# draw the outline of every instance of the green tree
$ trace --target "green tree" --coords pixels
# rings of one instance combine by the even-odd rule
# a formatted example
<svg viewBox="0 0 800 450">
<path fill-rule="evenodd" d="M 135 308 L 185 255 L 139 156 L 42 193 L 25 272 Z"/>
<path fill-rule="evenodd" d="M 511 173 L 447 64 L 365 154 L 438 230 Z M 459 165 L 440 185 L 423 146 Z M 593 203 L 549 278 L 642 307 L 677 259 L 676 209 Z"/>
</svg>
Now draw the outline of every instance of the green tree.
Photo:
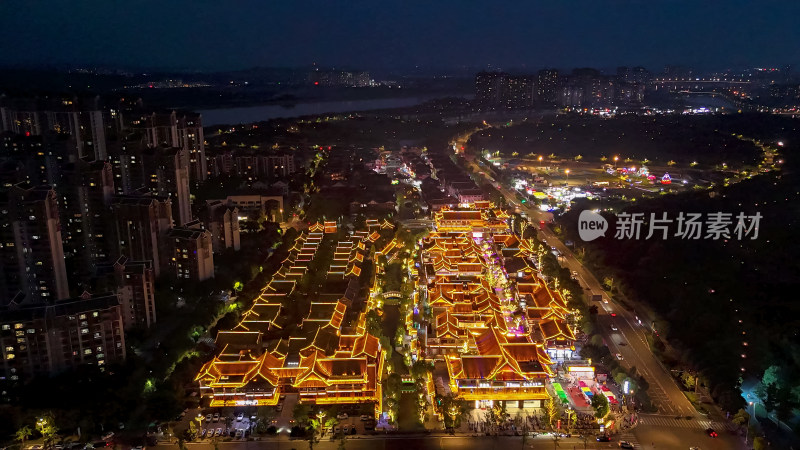
<svg viewBox="0 0 800 450">
<path fill-rule="evenodd" d="M 766 450 L 768 445 L 766 440 L 765 439 L 765 438 L 758 436 L 760 437 L 756 437 L 753 441 L 753 450 Z"/>
<path fill-rule="evenodd" d="M 506 422 L 509 416 L 506 407 L 505 402 L 496 402 L 493 406 L 489 411 L 489 420 L 495 429 L 496 430 Z"/>
<path fill-rule="evenodd" d="M 309 443 L 309 449 L 313 450 L 315 444 L 319 442 L 322 430 L 323 425 L 319 418 L 313 418 L 308 421 L 309 425 L 307 429 L 306 437 Z"/>
<path fill-rule="evenodd" d="M 198 431 L 196 426 L 194 422 L 194 420 L 190 420 L 189 424 L 189 428 L 188 428 L 186 433 L 186 437 L 188 441 L 192 441 L 196 439 L 198 434 Z"/>
<path fill-rule="evenodd" d="M 28 426 L 23 426 L 16 431 L 15 436 L 15 440 L 19 441 L 22 449 L 24 449 L 26 440 L 32 435 L 32 429 Z"/>
<path fill-rule="evenodd" d="M 377 312 L 374 309 L 367 312 L 366 317 L 366 331 L 370 334 L 376 337 L 382 337 L 382 328 L 381 319 Z"/>
<path fill-rule="evenodd" d="M 548 429 L 553 429 L 559 417 L 558 408 L 555 398 L 549 397 L 545 402 L 543 414 L 543 420 L 547 425 Z"/>
<path fill-rule="evenodd" d="M 56 427 L 54 417 L 49 414 L 37 421 L 37 427 L 43 438 L 44 448 L 49 450 L 53 448 L 58 439 L 58 428 Z"/>
<path fill-rule="evenodd" d="M 681 379 L 684 385 L 687 389 L 693 389 L 695 388 L 696 378 L 693 374 L 687 371 L 683 371 L 681 375 Z"/>
<path fill-rule="evenodd" d="M 295 421 L 299 424 L 304 424 L 308 421 L 311 408 L 307 404 L 303 404 L 298 402 L 295 406 L 293 410 L 293 417 Z"/>
<path fill-rule="evenodd" d="M 603 280 L 603 284 L 609 291 L 613 291 L 615 286 L 614 278 L 612 277 L 605 277 Z"/>
<path fill-rule="evenodd" d="M 427 377 L 428 373 L 432 372 L 433 368 L 433 364 L 422 359 L 419 359 L 413 363 L 409 369 L 412 376 L 416 379 L 424 378 Z"/>
<path fill-rule="evenodd" d="M 609 405 L 608 401 L 604 395 L 600 394 L 597 394 L 592 397 L 591 407 L 595 410 L 595 416 L 598 418 L 603 418 L 608 414 L 609 410 Z"/>
<path fill-rule="evenodd" d="M 745 426 L 750 423 L 750 414 L 743 409 L 739 409 L 736 413 L 731 420 L 734 424 L 740 427 Z"/>
<path fill-rule="evenodd" d="M 399 398 L 401 390 L 402 382 L 402 376 L 396 372 L 392 372 L 387 378 L 385 383 L 385 387 L 388 395 Z"/>
<path fill-rule="evenodd" d="M 452 394 L 447 394 L 449 395 L 437 397 L 436 401 L 438 408 L 443 415 L 446 428 L 455 428 L 459 427 L 462 419 L 469 411 L 470 409 L 468 402 L 457 398 Z"/>
</svg>

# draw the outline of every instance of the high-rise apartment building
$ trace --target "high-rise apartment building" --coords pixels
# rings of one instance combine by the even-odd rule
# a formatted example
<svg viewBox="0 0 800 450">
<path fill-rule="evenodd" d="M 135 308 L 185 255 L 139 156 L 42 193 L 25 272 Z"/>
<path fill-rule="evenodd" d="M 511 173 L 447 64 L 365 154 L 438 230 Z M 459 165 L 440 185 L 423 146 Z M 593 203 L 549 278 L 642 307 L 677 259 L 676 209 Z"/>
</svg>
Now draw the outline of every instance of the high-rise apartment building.
<svg viewBox="0 0 800 450">
<path fill-rule="evenodd" d="M 151 148 L 145 157 L 145 186 L 148 191 L 156 195 L 169 198 L 172 202 L 173 216 L 179 226 L 188 223 L 192 220 L 191 209 L 190 188 L 188 156 L 186 150 L 178 147 L 160 147 Z"/>
<path fill-rule="evenodd" d="M 88 282 L 93 275 L 97 264 L 106 262 L 111 256 L 115 241 L 111 212 L 111 201 L 114 191 L 114 185 L 111 164 L 106 161 L 93 161 L 79 160 L 63 167 L 63 182 L 58 190 L 65 255 L 75 281 L 82 285 Z"/>
<path fill-rule="evenodd" d="M 202 118 L 199 114 L 179 114 L 175 111 L 167 113 L 154 113 L 144 116 L 141 121 L 141 126 L 147 145 L 154 148 L 164 146 L 180 148 L 185 152 L 191 181 L 195 185 L 200 184 L 207 179 L 207 165 L 205 151 L 205 145 L 203 133 Z"/>
<path fill-rule="evenodd" d="M 481 72 L 476 75 L 475 82 L 475 97 L 478 104 L 487 107 L 494 107 L 499 106 L 502 100 L 502 96 L 503 86 L 508 75 L 501 72 Z"/>
<path fill-rule="evenodd" d="M 213 252 L 212 237 L 210 232 L 201 228 L 199 222 L 194 222 L 182 227 L 175 227 L 169 230 L 167 236 L 171 253 L 169 262 L 173 272 L 179 280 L 203 281 L 214 277 Z"/>
<path fill-rule="evenodd" d="M 228 248 L 232 248 L 236 251 L 240 250 L 239 210 L 235 207 L 229 207 L 226 202 L 219 200 L 212 200 L 207 203 L 206 207 L 205 228 L 210 231 L 212 238 L 212 243 L 214 251 L 221 252 Z"/>
<path fill-rule="evenodd" d="M 543 104 L 554 104 L 558 101 L 559 85 L 559 72 L 555 69 L 543 69 L 538 72 L 537 77 L 536 85 L 537 101 Z"/>
<path fill-rule="evenodd" d="M 49 185 L 31 186 L 23 182 L 4 191 L 0 200 L 0 210 L 6 218 L 0 225 L 0 299 L 5 303 L 21 301 L 23 296 L 26 303 L 43 303 L 69 297 L 69 290 L 62 241 L 59 211 L 56 193 Z"/>
<path fill-rule="evenodd" d="M 524 75 L 517 75 L 506 77 L 505 89 L 503 93 L 503 102 L 505 107 L 510 109 L 517 108 L 528 108 L 533 106 L 535 97 L 535 77 Z"/>
<path fill-rule="evenodd" d="M 57 373 L 61 371 L 87 364 L 102 366 L 124 360 L 126 355 L 124 329 L 119 298 L 113 292 L 94 295 L 85 293 L 79 297 L 39 303 L 28 303 L 0 307 L 0 351 L 3 357 L 0 366 L 3 380 L 11 384 L 23 383 L 36 375 Z"/>
<path fill-rule="evenodd" d="M 0 106 L 0 131 L 12 132 L 17 134 L 38 136 L 51 132 L 72 135 L 75 150 L 79 157 L 100 160 L 107 159 L 106 141 L 107 127 L 110 122 L 107 111 L 102 108 L 99 97 L 76 98 L 75 96 L 45 100 L 13 99 L 4 101 Z"/>
<path fill-rule="evenodd" d="M 129 195 L 137 192 L 145 186 L 146 175 L 145 174 L 145 166 L 146 144 L 143 135 L 139 133 L 130 133 L 116 140 L 109 142 L 109 159 L 112 165 L 112 170 L 114 178 L 115 193 L 121 195 Z"/>
<path fill-rule="evenodd" d="M 99 267 L 97 273 L 99 283 L 104 289 L 115 292 L 119 296 L 123 321 L 126 329 L 137 327 L 149 327 L 156 323 L 155 294 L 155 276 L 152 261 L 132 261 L 123 256 L 112 264 L 107 264 Z"/>
<path fill-rule="evenodd" d="M 173 223 L 171 202 L 169 198 L 160 197 L 149 195 L 132 195 L 128 196 L 115 196 L 112 200 L 112 212 L 114 217 L 116 244 L 116 256 L 126 256 L 132 260 L 139 261 L 152 261 L 154 273 L 157 277 L 164 271 L 168 270 L 169 252 L 166 248 L 167 244 L 166 235 Z"/>
</svg>

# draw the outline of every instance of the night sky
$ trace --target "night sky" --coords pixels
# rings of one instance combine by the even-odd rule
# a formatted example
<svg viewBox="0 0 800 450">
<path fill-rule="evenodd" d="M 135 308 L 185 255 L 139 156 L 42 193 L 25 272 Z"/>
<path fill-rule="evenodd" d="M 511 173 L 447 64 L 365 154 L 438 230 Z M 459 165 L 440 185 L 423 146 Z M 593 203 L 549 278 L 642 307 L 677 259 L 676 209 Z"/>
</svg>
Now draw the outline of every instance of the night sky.
<svg viewBox="0 0 800 450">
<path fill-rule="evenodd" d="M 58 64 L 217 70 L 262 66 L 285 67 L 319 65 L 358 69 L 487 67 L 512 68 L 637 65 L 658 69 L 665 64 L 683 64 L 703 68 L 722 68 L 732 66 L 777 66 L 800 62 L 800 1 L 741 0 L 648 0 L 450 1 L 337 1 L 263 0 L 253 1 L 157 0 L 100 1 L 90 0 L 42 0 L 27 2 L 3 1 L 0 7 L 0 64 Z"/>
</svg>

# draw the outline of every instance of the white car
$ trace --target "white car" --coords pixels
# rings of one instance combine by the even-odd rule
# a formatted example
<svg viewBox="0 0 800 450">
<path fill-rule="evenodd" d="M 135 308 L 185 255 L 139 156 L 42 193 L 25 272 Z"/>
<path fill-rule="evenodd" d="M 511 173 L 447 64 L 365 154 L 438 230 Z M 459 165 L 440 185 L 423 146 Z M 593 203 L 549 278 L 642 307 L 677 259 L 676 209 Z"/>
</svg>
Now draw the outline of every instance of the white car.
<svg viewBox="0 0 800 450">
<path fill-rule="evenodd" d="M 618 328 L 614 325 L 612 323 L 611 328 L 614 331 L 618 331 Z"/>
<path fill-rule="evenodd" d="M 623 360 L 623 356 L 619 353 L 615 353 L 617 354 L 615 355 L 618 360 Z"/>
<path fill-rule="evenodd" d="M 346 419 L 349 417 L 347 413 L 342 413 L 337 415 L 337 419 L 341 420 Z"/>
<path fill-rule="evenodd" d="M 241 422 L 243 420 L 244 416 L 244 414 L 243 413 L 239 413 L 236 418 L 237 423 L 238 422 Z"/>
</svg>

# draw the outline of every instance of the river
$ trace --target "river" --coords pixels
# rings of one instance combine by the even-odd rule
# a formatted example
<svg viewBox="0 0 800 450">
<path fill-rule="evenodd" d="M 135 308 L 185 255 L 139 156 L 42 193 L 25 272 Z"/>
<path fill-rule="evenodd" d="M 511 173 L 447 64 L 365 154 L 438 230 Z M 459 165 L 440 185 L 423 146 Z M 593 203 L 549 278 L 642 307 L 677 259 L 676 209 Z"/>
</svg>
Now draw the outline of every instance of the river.
<svg viewBox="0 0 800 450">
<path fill-rule="evenodd" d="M 437 97 L 433 96 L 428 97 L 420 96 L 416 97 L 372 99 L 364 100 L 344 100 L 302 103 L 288 106 L 284 105 L 265 105 L 242 107 L 198 110 L 202 116 L 204 126 L 209 126 L 227 124 L 231 125 L 263 121 L 280 118 L 291 118 L 303 116 L 356 111 L 362 111 L 408 107 L 420 104 Z"/>
</svg>

